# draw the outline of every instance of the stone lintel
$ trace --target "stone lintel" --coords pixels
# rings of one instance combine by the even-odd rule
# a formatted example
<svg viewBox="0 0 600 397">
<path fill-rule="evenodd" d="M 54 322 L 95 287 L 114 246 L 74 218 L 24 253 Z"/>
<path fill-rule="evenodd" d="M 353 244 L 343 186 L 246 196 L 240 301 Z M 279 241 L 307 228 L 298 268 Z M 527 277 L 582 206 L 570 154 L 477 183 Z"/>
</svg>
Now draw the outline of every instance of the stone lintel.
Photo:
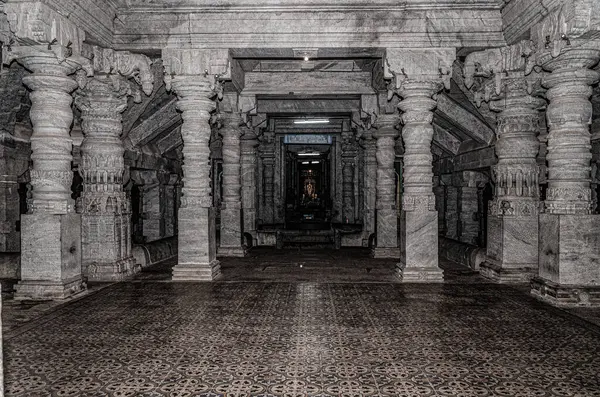
<svg viewBox="0 0 600 397">
<path fill-rule="evenodd" d="M 395 3 L 391 10 L 389 5 L 374 13 L 377 7 L 369 3 L 369 10 L 338 4 L 321 6 L 313 2 L 310 6 L 297 7 L 284 4 L 269 9 L 252 4 L 237 11 L 235 6 L 229 6 L 216 12 L 214 4 L 185 14 L 175 11 L 170 12 L 163 7 L 153 7 L 124 11 L 119 14 L 119 23 L 115 23 L 114 48 L 134 50 L 162 48 L 168 45 L 174 47 L 255 49 L 264 47 L 266 42 L 272 49 L 359 48 L 377 47 L 382 48 L 465 47 L 495 47 L 504 45 L 501 20 L 498 10 L 491 8 L 475 10 L 472 3 L 456 10 L 424 8 L 407 12 L 407 3 Z M 326 12 L 314 11 L 324 7 Z"/>
</svg>

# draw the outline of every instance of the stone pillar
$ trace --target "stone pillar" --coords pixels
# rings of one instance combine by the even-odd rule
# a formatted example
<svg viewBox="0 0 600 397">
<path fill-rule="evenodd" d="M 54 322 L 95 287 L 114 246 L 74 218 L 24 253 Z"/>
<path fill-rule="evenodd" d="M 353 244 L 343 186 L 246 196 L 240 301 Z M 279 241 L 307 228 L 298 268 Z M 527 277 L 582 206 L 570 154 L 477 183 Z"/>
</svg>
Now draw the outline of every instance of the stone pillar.
<svg viewBox="0 0 600 397">
<path fill-rule="evenodd" d="M 124 190 L 125 165 L 123 156 L 125 151 L 120 138 L 123 129 L 121 113 L 127 108 L 127 100 L 130 95 L 135 96 L 134 101 L 141 102 L 141 97 L 136 83 L 127 79 L 133 77 L 141 84 L 145 94 L 150 95 L 153 90 L 154 77 L 150 69 L 151 61 L 146 56 L 92 46 L 84 47 L 91 59 L 95 77 L 91 78 L 79 73 L 78 78 L 80 89 L 77 94 L 75 103 L 82 113 L 82 127 L 84 139 L 81 145 L 81 161 L 79 171 L 83 179 L 83 189 L 78 205 L 82 220 L 82 271 L 90 281 L 110 281 L 121 280 L 133 274 L 135 262 L 131 253 L 132 238 L 131 209 L 130 201 Z"/>
<path fill-rule="evenodd" d="M 458 207 L 458 220 L 459 224 L 458 231 L 458 240 L 465 243 L 475 245 L 479 245 L 479 229 L 480 225 L 479 218 L 479 191 L 478 186 L 487 181 L 487 177 L 480 173 L 472 171 L 465 171 L 454 174 L 454 183 L 457 187 L 458 193 L 457 199 Z"/>
<path fill-rule="evenodd" d="M 532 295 L 557 305 L 600 305 L 600 215 L 592 215 L 590 180 L 591 141 L 589 127 L 592 115 L 592 106 L 589 99 L 592 93 L 591 85 L 598 82 L 600 73 L 591 69 L 600 60 L 600 41 L 583 41 L 574 39 L 557 54 L 547 50 L 539 54 L 538 63 L 551 73 L 544 76 L 543 85 L 549 88 L 547 95 L 549 102 L 546 115 L 549 128 L 548 143 L 548 187 L 545 205 L 545 213 L 540 214 L 539 246 L 539 275 L 532 280 Z"/>
<path fill-rule="evenodd" d="M 532 50 L 529 40 L 506 47 L 470 54 L 465 61 L 465 79 L 469 86 L 473 84 L 473 78 L 480 79 L 477 98 L 489 101 L 491 110 L 498 112 L 497 141 L 495 147 L 498 163 L 493 167 L 496 183 L 494 199 L 490 204 L 488 214 L 487 260 L 480 267 L 481 275 L 494 281 L 503 283 L 526 282 L 537 273 L 538 259 L 539 169 L 536 158 L 539 147 L 537 136 L 539 129 L 539 109 L 544 106 L 544 101 L 532 95 L 536 77 L 524 75 Z"/>
<path fill-rule="evenodd" d="M 373 256 L 376 258 L 397 258 L 401 254 L 398 245 L 398 218 L 395 200 L 396 190 L 396 179 L 394 167 L 395 153 L 395 140 L 399 134 L 395 127 L 399 120 L 398 115 L 380 115 L 377 120 L 377 130 L 372 134 L 376 141 L 377 176 L 376 197 L 376 246 L 373 250 Z"/>
<path fill-rule="evenodd" d="M 343 223 L 355 224 L 355 193 L 354 188 L 356 159 L 356 144 L 352 131 L 343 131 L 342 134 L 342 203 L 342 217 Z"/>
<path fill-rule="evenodd" d="M 210 121 L 211 113 L 217 107 L 213 100 L 220 87 L 216 80 L 217 73 L 227 71 L 228 53 L 222 50 L 190 50 L 166 49 L 162 51 L 165 70 L 165 80 L 168 90 L 173 90 L 178 96 L 177 108 L 182 112 L 183 124 L 181 130 L 183 141 L 183 184 L 181 204 L 178 214 L 179 241 L 178 246 L 178 263 L 173 269 L 172 280 L 180 281 L 214 280 L 220 273 L 220 266 L 216 258 L 216 243 L 215 214 L 212 205 L 210 177 L 210 156 L 209 143 L 211 132 Z"/>
<path fill-rule="evenodd" d="M 142 219 L 144 242 L 151 242 L 161 239 L 162 235 L 161 231 L 163 199 L 164 199 L 160 175 L 161 171 L 150 170 L 146 170 L 141 172 L 144 176 L 144 184 L 140 186 L 142 195 Z"/>
<path fill-rule="evenodd" d="M 71 49 L 57 45 L 51 51 L 46 44 L 40 46 L 14 47 L 8 55 L 8 62 L 15 60 L 34 73 L 23 78 L 23 82 L 31 91 L 30 97 L 32 104 L 30 115 L 33 126 L 31 141 L 32 159 L 31 177 L 32 195 L 29 205 L 29 213 L 21 216 L 21 280 L 16 287 L 15 299 L 63 299 L 84 290 L 81 274 L 81 216 L 75 213 L 74 202 L 71 198 L 72 170 L 72 142 L 69 132 L 73 119 L 71 104 L 73 99 L 71 94 L 79 85 L 70 75 L 79 69 L 83 60 L 78 57 L 66 58 Z"/>
<path fill-rule="evenodd" d="M 251 235 L 254 242 L 256 242 L 257 202 L 257 148 L 259 143 L 255 134 L 251 129 L 242 127 L 244 133 L 241 138 L 241 181 L 242 185 L 241 196 L 243 212 L 243 232 Z"/>
<path fill-rule="evenodd" d="M 398 269 L 403 282 L 443 282 L 443 273 L 438 264 L 438 216 L 435 206 L 435 198 L 433 192 L 433 169 L 431 147 L 433 136 L 433 111 L 436 106 L 436 100 L 432 99 L 444 86 L 449 90 L 450 82 L 450 73 L 455 56 L 454 49 L 416 50 L 387 49 L 385 76 L 392 79 L 390 96 L 397 93 L 402 99 L 398 105 L 402 112 L 402 139 L 404 144 L 403 191 L 401 222 L 401 254 Z"/>
<path fill-rule="evenodd" d="M 177 202 L 177 185 L 179 181 L 179 176 L 176 174 L 169 174 L 166 183 L 162 185 L 164 201 L 163 216 L 163 237 L 172 237 L 176 235 Z"/>
<path fill-rule="evenodd" d="M 0 139 L 2 142 L 0 145 L 0 252 L 20 252 L 20 233 L 17 229 L 17 224 L 20 220 L 20 216 L 19 177 L 25 173 L 29 166 L 29 143 L 24 140 L 16 139 L 8 133 L 4 132 L 0 132 Z"/>
<path fill-rule="evenodd" d="M 458 240 L 458 216 L 459 212 L 458 199 L 458 188 L 452 184 L 454 184 L 454 179 L 451 174 L 446 174 L 441 176 L 441 180 L 444 182 L 445 204 L 445 237 L 456 240 Z"/>
<path fill-rule="evenodd" d="M 99 281 L 121 280 L 133 274 L 134 262 L 131 252 L 131 210 L 129 201 L 123 189 L 124 163 L 124 149 L 120 139 L 122 128 L 122 112 L 126 109 L 128 83 L 123 79 L 116 79 L 105 75 L 90 79 L 85 88 L 79 91 L 76 103 L 82 113 L 82 128 L 85 137 L 81 146 L 81 161 L 79 171 L 83 179 L 83 190 L 78 205 L 82 219 L 82 269 L 88 280 Z"/>
<path fill-rule="evenodd" d="M 364 163 L 365 167 L 364 174 L 364 188 L 362 194 L 364 195 L 363 226 L 365 232 L 363 245 L 368 244 L 368 240 L 370 235 L 375 232 L 376 228 L 375 224 L 376 204 L 377 166 L 376 152 L 377 150 L 376 141 L 371 130 L 363 132 L 362 137 L 364 140 Z"/>
<path fill-rule="evenodd" d="M 265 131 L 265 140 L 260 147 L 261 151 L 263 183 L 262 187 L 263 191 L 262 216 L 261 216 L 263 224 L 270 225 L 274 224 L 275 220 L 274 184 L 275 168 L 275 152 L 274 133 L 271 131 Z"/>
<path fill-rule="evenodd" d="M 220 245 L 218 251 L 219 256 L 234 257 L 243 257 L 246 253 L 242 245 L 242 217 L 241 184 L 240 143 L 240 137 L 242 132 L 240 128 L 242 121 L 241 115 L 236 112 L 221 112 L 220 117 L 222 125 L 221 133 L 223 138 L 223 197 L 221 213 L 220 238 Z"/>
</svg>

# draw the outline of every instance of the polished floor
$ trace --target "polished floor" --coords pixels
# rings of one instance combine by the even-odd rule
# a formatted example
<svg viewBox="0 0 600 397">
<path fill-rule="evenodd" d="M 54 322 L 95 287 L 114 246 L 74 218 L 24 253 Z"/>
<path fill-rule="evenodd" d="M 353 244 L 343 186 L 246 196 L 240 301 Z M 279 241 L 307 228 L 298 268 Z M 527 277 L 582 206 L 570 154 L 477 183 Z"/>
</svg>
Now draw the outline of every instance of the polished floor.
<svg viewBox="0 0 600 397">
<path fill-rule="evenodd" d="M 349 254 L 272 252 L 264 251 L 243 260 L 223 260 L 223 279 L 213 283 L 174 283 L 165 281 L 168 263 L 142 275 L 138 280 L 104 287 L 82 298 L 19 321 L 13 315 L 10 329 L 5 333 L 6 396 L 147 396 L 332 396 L 540 396 L 600 397 L 600 329 L 570 314 L 535 301 L 520 289 L 484 283 L 470 272 L 445 263 L 447 275 L 453 282 L 441 285 L 400 284 L 393 276 L 393 261 L 369 261 L 363 251 Z M 18 311 L 16 304 L 7 304 L 8 311 Z"/>
</svg>

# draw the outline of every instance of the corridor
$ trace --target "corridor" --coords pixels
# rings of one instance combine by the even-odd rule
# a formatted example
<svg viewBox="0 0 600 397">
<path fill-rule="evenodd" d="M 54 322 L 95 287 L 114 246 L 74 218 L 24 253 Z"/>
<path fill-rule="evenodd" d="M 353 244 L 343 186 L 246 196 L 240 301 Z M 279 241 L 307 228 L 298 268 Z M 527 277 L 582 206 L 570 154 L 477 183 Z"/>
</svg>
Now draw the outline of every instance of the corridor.
<svg viewBox="0 0 600 397">
<path fill-rule="evenodd" d="M 444 284 L 404 284 L 394 281 L 393 260 L 362 261 L 363 250 L 343 250 L 335 253 L 256 250 L 249 258 L 223 260 L 221 280 L 210 283 L 175 283 L 167 279 L 168 263 L 154 268 L 132 281 L 93 289 L 87 296 L 56 307 L 29 321 L 13 322 L 5 336 L 6 397 L 77 396 L 81 397 L 126 396 L 332 396 L 566 396 L 583 397 L 600 396 L 600 328 L 560 310 L 538 302 L 519 289 L 484 282 L 465 268 L 443 262 L 448 281 Z M 14 303 L 8 302 L 5 318 L 19 307 Z"/>
</svg>

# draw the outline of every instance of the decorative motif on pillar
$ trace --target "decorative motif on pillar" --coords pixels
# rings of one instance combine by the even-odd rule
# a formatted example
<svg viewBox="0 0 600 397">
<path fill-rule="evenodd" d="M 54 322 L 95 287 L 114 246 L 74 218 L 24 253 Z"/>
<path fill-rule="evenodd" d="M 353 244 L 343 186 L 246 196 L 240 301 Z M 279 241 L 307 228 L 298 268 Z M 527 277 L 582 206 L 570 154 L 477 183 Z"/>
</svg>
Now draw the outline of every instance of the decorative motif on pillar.
<svg viewBox="0 0 600 397">
<path fill-rule="evenodd" d="M 123 189 L 125 167 L 123 158 L 124 150 L 120 137 L 122 130 L 122 112 L 127 108 L 127 97 L 133 95 L 138 103 L 141 98 L 136 86 L 127 79 L 131 77 L 141 84 L 146 95 L 151 95 L 153 88 L 153 76 L 150 70 L 150 60 L 144 56 L 94 47 L 89 50 L 88 55 L 92 57 L 95 77 L 91 78 L 82 73 L 78 73 L 77 79 L 80 89 L 77 93 L 75 103 L 82 113 L 82 128 L 85 137 L 81 146 L 81 161 L 79 171 L 83 179 L 83 189 L 78 205 L 82 218 L 83 269 L 91 280 L 105 281 L 122 279 L 133 273 L 134 262 L 131 253 L 131 212 L 130 203 Z M 113 230 L 113 233 L 106 233 L 101 230 Z"/>
<path fill-rule="evenodd" d="M 369 130 L 362 133 L 364 153 L 364 162 L 365 166 L 364 177 L 364 212 L 363 227 L 366 232 L 365 238 L 368 239 L 371 233 L 375 233 L 375 217 L 377 174 L 377 160 L 376 156 L 377 148 L 376 140 L 373 135 L 373 130 Z"/>
<path fill-rule="evenodd" d="M 433 169 L 431 147 L 433 136 L 433 111 L 436 106 L 436 94 L 443 88 L 449 89 L 452 66 L 455 56 L 455 49 L 441 49 L 415 50 L 388 49 L 385 61 L 385 77 L 391 79 L 388 96 L 390 101 L 395 93 L 402 98 L 398 106 L 402 112 L 402 139 L 404 144 L 403 185 L 402 214 L 401 255 L 399 269 L 403 281 L 424 282 L 443 281 L 443 274 L 438 265 L 438 256 L 437 249 L 430 249 L 438 246 L 438 221 L 433 190 Z"/>
<path fill-rule="evenodd" d="M 173 270 L 173 280 L 212 280 L 219 275 L 219 264 L 216 258 L 215 221 L 211 195 L 210 172 L 210 156 L 209 143 L 211 134 L 210 119 L 216 105 L 213 99 L 217 97 L 222 98 L 222 87 L 219 81 L 229 75 L 228 50 L 185 50 L 184 49 L 163 49 L 166 88 L 175 92 L 178 98 L 177 107 L 182 113 L 183 123 L 181 130 L 183 141 L 183 184 L 178 223 L 179 230 L 178 263 Z"/>
</svg>

